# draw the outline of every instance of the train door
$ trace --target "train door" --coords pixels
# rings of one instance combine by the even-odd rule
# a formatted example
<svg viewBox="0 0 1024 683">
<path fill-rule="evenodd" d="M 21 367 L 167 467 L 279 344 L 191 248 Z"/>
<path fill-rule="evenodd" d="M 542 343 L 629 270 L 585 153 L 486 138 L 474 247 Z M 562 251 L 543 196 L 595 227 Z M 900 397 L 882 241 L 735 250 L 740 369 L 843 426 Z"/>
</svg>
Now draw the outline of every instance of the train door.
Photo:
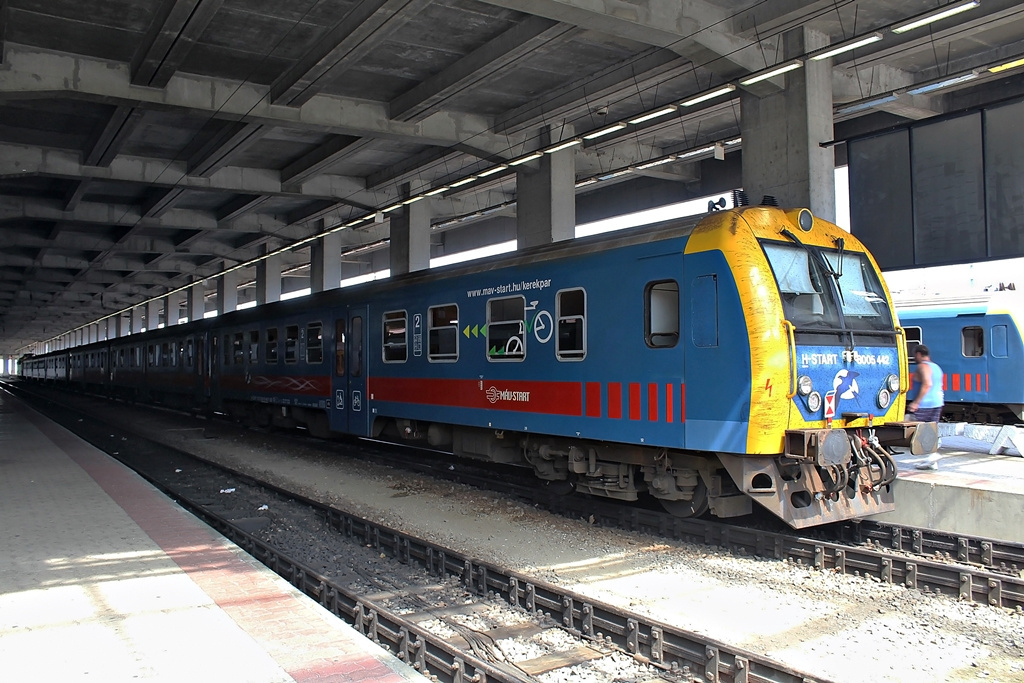
<svg viewBox="0 0 1024 683">
<path fill-rule="evenodd" d="M 367 327 L 366 322 L 367 310 L 364 306 L 338 310 L 334 313 L 334 351 L 332 373 L 332 407 L 330 415 L 330 429 L 337 432 L 369 435 L 369 417 L 366 408 L 366 361 Z"/>
</svg>

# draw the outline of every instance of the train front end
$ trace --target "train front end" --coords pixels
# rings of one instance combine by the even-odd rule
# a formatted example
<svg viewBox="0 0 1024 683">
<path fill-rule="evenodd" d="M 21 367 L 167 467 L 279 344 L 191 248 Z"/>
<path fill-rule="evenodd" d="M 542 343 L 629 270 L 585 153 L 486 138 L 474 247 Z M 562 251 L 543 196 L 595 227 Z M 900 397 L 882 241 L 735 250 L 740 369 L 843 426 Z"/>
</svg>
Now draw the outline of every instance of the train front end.
<svg viewBox="0 0 1024 683">
<path fill-rule="evenodd" d="M 751 207 L 737 213 L 729 241 L 720 245 L 733 267 L 749 333 L 751 378 L 746 454 L 718 453 L 720 460 L 743 492 L 797 529 L 894 510 L 893 484 L 898 471 L 888 447 L 901 445 L 916 453 L 928 452 L 937 445 L 937 425 L 904 422 L 905 396 L 909 385 L 905 339 L 897 325 L 890 296 L 874 260 L 858 239 L 829 222 L 816 218 L 806 209 L 784 211 L 774 207 Z"/>
</svg>

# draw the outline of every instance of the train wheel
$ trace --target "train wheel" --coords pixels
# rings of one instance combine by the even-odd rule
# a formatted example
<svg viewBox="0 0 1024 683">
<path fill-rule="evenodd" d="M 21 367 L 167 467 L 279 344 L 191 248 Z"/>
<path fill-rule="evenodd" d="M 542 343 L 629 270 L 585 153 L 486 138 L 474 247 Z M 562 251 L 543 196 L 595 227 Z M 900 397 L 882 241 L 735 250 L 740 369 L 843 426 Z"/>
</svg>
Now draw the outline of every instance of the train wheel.
<svg viewBox="0 0 1024 683">
<path fill-rule="evenodd" d="M 658 499 L 665 510 L 674 516 L 684 518 L 701 516 L 709 510 L 708 491 L 704 481 L 698 478 L 698 482 L 694 489 L 693 497 L 689 500 L 674 500 Z"/>
</svg>

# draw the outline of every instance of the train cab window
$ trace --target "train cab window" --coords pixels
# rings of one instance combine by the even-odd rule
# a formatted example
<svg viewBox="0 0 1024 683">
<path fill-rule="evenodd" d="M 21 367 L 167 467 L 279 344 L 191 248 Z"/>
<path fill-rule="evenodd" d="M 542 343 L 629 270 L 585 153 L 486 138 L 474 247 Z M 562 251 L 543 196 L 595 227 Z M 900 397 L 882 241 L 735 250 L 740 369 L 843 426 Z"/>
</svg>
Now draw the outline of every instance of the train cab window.
<svg viewBox="0 0 1024 683">
<path fill-rule="evenodd" d="M 525 315 L 525 299 L 522 295 L 504 298 L 490 299 L 487 303 L 487 359 L 493 361 L 522 361 L 526 354 Z"/>
<path fill-rule="evenodd" d="M 560 360 L 582 360 L 586 354 L 586 297 L 583 289 L 560 290 L 556 296 L 556 314 L 557 322 L 556 355 Z"/>
<path fill-rule="evenodd" d="M 383 361 L 388 362 L 405 362 L 407 358 L 407 315 L 405 311 L 394 311 L 384 313 L 383 320 Z"/>
<path fill-rule="evenodd" d="M 308 324 L 306 330 L 306 362 L 310 364 L 320 364 L 323 360 L 323 325 L 319 322 Z"/>
<path fill-rule="evenodd" d="M 266 333 L 265 362 L 267 363 L 276 364 L 278 361 L 278 330 L 275 326 L 274 328 L 267 328 Z"/>
<path fill-rule="evenodd" d="M 233 335 L 232 354 L 234 364 L 239 365 L 243 364 L 245 355 L 244 352 L 244 333 L 238 332 Z"/>
<path fill-rule="evenodd" d="M 290 325 L 285 328 L 285 344 L 284 359 L 286 363 L 293 363 L 297 362 L 298 343 L 299 333 L 299 329 L 297 325 Z"/>
<path fill-rule="evenodd" d="M 454 362 L 458 360 L 459 350 L 459 333 L 458 328 L 459 320 L 457 304 L 449 304 L 428 308 L 428 360 L 432 362 Z"/>
<path fill-rule="evenodd" d="M 258 363 L 260 340 L 260 335 L 258 330 L 249 331 L 249 338 L 248 361 L 250 364 L 254 365 Z"/>
<path fill-rule="evenodd" d="M 962 348 L 962 352 L 965 357 L 980 357 L 984 355 L 984 337 L 982 328 L 978 326 L 963 327 L 961 332 Z"/>
<path fill-rule="evenodd" d="M 650 282 L 645 289 L 645 338 L 647 345 L 653 348 L 669 348 L 677 345 L 679 337 L 679 290 L 678 283 L 673 280 Z"/>
<path fill-rule="evenodd" d="M 363 373 L 364 356 L 363 339 L 363 318 L 360 316 L 356 316 L 351 319 L 351 350 L 349 362 L 350 377 L 361 377 Z"/>
<path fill-rule="evenodd" d="M 915 348 L 922 343 L 922 328 L 915 326 L 909 326 L 904 328 L 907 354 L 908 360 L 913 361 Z"/>
</svg>

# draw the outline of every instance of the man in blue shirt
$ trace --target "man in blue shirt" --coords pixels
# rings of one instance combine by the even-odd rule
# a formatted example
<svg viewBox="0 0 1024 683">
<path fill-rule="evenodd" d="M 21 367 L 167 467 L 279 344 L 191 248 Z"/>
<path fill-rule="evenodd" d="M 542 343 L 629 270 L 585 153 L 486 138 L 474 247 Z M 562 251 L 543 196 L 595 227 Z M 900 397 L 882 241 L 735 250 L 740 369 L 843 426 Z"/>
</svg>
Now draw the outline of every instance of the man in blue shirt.
<svg viewBox="0 0 1024 683">
<path fill-rule="evenodd" d="M 925 345 L 919 344 L 916 348 L 914 353 L 916 368 L 914 375 L 915 382 L 918 386 L 917 396 L 907 406 L 907 412 L 913 414 L 914 421 L 927 422 L 939 422 L 944 403 L 943 380 L 943 370 L 930 359 L 930 351 Z M 917 465 L 916 469 L 935 470 L 940 456 L 937 452 L 928 455 L 926 461 Z"/>
</svg>

